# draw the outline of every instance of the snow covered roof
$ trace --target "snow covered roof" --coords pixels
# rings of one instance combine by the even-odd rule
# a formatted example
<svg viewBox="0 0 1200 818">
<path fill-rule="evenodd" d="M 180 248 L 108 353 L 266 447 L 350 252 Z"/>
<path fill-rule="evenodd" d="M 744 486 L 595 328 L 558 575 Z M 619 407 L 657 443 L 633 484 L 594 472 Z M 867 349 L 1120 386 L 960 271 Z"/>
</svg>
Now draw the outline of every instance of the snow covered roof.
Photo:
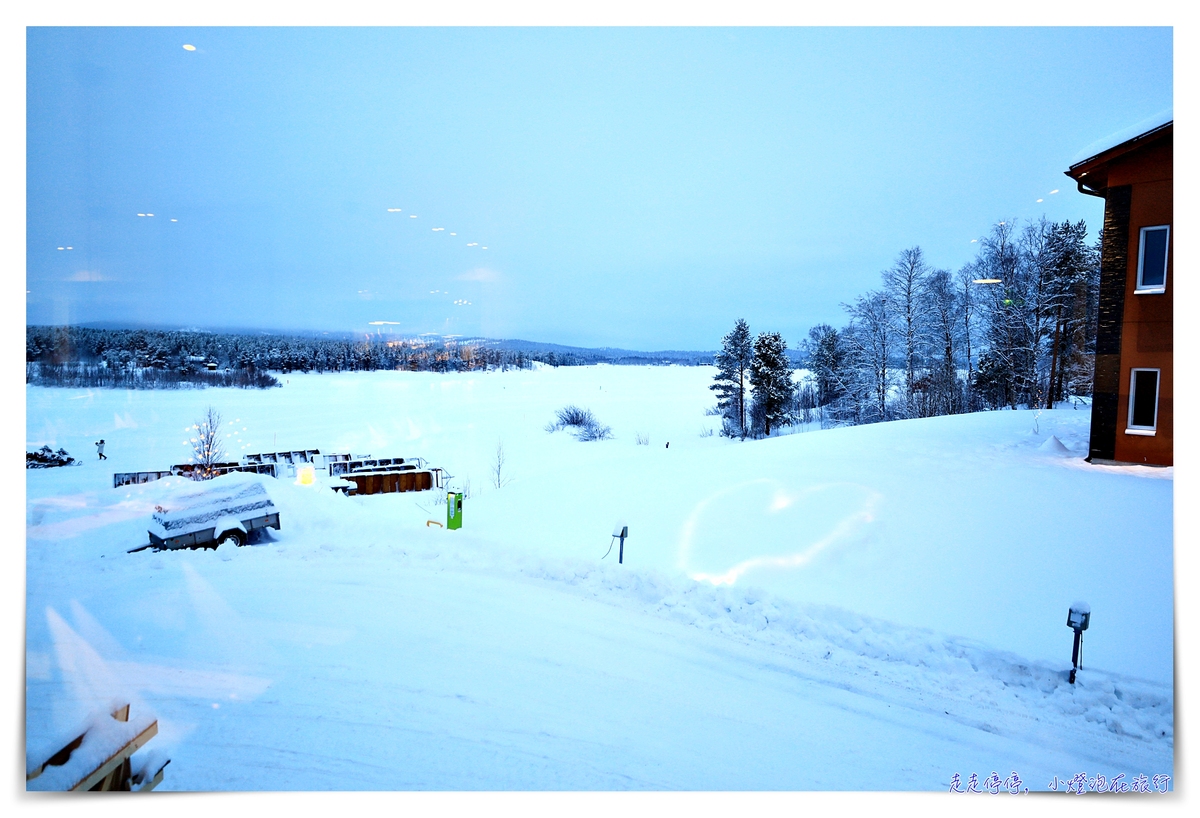
<svg viewBox="0 0 1200 818">
<path fill-rule="evenodd" d="M 1173 107 L 1167 109 L 1098 141 L 1092 143 L 1077 153 L 1070 163 L 1071 169 L 1105 152 L 1163 127 L 1173 122 Z"/>
</svg>

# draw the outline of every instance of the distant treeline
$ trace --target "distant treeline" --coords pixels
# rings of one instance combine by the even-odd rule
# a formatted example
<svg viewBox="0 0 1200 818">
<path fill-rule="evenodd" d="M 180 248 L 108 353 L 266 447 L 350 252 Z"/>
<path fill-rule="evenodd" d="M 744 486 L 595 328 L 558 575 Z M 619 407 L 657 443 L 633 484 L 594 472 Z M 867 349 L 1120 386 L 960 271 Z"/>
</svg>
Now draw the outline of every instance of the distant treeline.
<svg viewBox="0 0 1200 818">
<path fill-rule="evenodd" d="M 484 340 L 437 339 L 433 340 L 370 336 L 361 340 L 275 335 L 225 334 L 189 331 L 121 330 L 65 326 L 27 326 L 27 383 L 50 386 L 136 388 L 177 388 L 185 386 L 231 386 L 261 388 L 279 385 L 271 373 L 397 370 L 449 372 L 488 369 L 528 369 L 537 361 L 554 367 L 610 363 L 617 364 L 710 363 L 712 358 L 698 354 L 694 361 L 674 357 L 670 360 L 625 353 L 609 355 L 602 352 L 507 349 Z"/>
</svg>

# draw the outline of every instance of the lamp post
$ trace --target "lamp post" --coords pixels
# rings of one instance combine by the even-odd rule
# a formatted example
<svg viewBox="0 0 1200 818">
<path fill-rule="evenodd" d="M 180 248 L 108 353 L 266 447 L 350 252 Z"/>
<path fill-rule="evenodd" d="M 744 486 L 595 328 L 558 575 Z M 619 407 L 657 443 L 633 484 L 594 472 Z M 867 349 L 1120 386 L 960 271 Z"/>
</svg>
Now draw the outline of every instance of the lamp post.
<svg viewBox="0 0 1200 818">
<path fill-rule="evenodd" d="M 628 528 L 623 521 L 618 521 L 614 527 L 612 535 L 614 539 L 620 538 L 619 560 L 619 564 L 623 564 L 623 548 L 625 539 L 628 537 Z M 611 543 L 609 549 L 611 552 Z"/>
<path fill-rule="evenodd" d="M 1069 676 L 1070 683 L 1075 684 L 1077 670 L 1081 668 L 1082 633 L 1088 628 L 1090 619 L 1090 606 L 1085 602 L 1075 602 L 1070 608 L 1066 624 L 1074 630 L 1074 639 L 1072 655 L 1072 669 Z"/>
</svg>

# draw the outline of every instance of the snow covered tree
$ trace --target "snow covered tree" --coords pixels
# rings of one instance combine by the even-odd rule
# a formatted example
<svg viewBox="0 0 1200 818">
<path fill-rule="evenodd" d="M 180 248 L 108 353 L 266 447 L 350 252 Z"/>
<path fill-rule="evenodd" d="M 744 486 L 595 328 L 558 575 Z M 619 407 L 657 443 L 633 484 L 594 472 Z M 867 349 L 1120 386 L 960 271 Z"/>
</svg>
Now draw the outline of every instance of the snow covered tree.
<svg viewBox="0 0 1200 818">
<path fill-rule="evenodd" d="M 983 391 L 993 397 L 988 401 L 991 406 L 1007 405 L 1015 409 L 1027 392 L 1024 376 L 1028 370 L 1026 358 L 1031 351 L 1025 296 L 1026 285 L 1022 254 L 1015 237 L 1015 220 L 1011 219 L 994 224 L 990 234 L 982 239 L 976 268 L 984 279 L 997 279 L 999 283 L 983 286 L 977 292 L 983 320 L 985 337 L 990 358 Z"/>
<path fill-rule="evenodd" d="M 955 276 L 956 281 L 959 311 L 963 330 L 962 339 L 965 346 L 965 354 L 967 366 L 967 382 L 969 386 L 973 375 L 973 359 L 971 347 L 972 334 L 975 324 L 977 309 L 975 293 L 973 289 L 976 285 L 972 282 L 982 277 L 977 270 L 977 264 L 973 261 L 962 267 Z"/>
<path fill-rule="evenodd" d="M 1086 243 L 1086 225 L 1082 219 L 1073 225 L 1070 221 L 1053 224 L 1050 229 L 1049 244 L 1050 267 L 1052 272 L 1047 303 L 1053 326 L 1050 343 L 1045 408 L 1053 408 L 1054 401 L 1066 399 L 1064 384 L 1068 350 L 1072 341 L 1078 339 L 1077 323 L 1087 323 L 1093 279 L 1098 289 L 1098 257 Z"/>
<path fill-rule="evenodd" d="M 855 399 L 871 410 L 870 417 L 859 416 L 855 421 L 889 419 L 888 402 L 890 383 L 889 369 L 894 351 L 895 326 L 888 299 L 882 292 L 872 291 L 860 297 L 852 304 L 844 306 L 851 315 L 852 321 L 845 334 L 851 354 L 850 362 L 853 373 L 851 391 L 855 393 Z"/>
<path fill-rule="evenodd" d="M 721 350 L 714 359 L 718 372 L 709 388 L 717 392 L 719 409 L 724 420 L 722 434 L 729 437 L 738 436 L 744 439 L 748 431 L 746 396 L 750 368 L 754 355 L 753 344 L 747 323 L 742 319 L 738 319 L 733 330 L 724 337 Z"/>
<path fill-rule="evenodd" d="M 922 292 L 930 333 L 929 343 L 931 348 L 927 396 L 927 404 L 923 415 L 942 415 L 955 413 L 963 409 L 956 363 L 958 349 L 957 345 L 961 332 L 959 320 L 960 302 L 955 284 L 948 270 L 934 270 L 926 277 Z"/>
<path fill-rule="evenodd" d="M 191 460 L 196 467 L 197 479 L 206 480 L 216 476 L 215 465 L 223 461 L 226 455 L 220 438 L 222 418 L 219 412 L 209 405 L 204 416 L 193 424 L 193 435 L 190 439 L 193 455 Z"/>
<path fill-rule="evenodd" d="M 827 406 L 842 396 L 845 391 L 845 366 L 847 353 L 844 340 L 837 330 L 828 324 L 822 323 L 810 329 L 806 349 L 807 365 L 814 377 L 816 389 L 816 402 L 818 406 Z"/>
<path fill-rule="evenodd" d="M 921 351 L 924 345 L 926 328 L 926 301 L 921 297 L 928 270 L 920 247 L 912 247 L 901 252 L 894 265 L 883 272 L 884 293 L 888 301 L 889 312 L 894 316 L 894 330 L 898 336 L 897 348 L 903 357 L 905 370 L 904 409 L 906 417 L 917 417 L 914 393 Z"/>
<path fill-rule="evenodd" d="M 752 425 L 754 432 L 769 436 L 772 428 L 779 428 L 791 422 L 794 403 L 794 388 L 791 376 L 792 367 L 786 352 L 786 343 L 778 332 L 761 333 L 755 340 L 749 378 L 753 388 Z"/>
</svg>

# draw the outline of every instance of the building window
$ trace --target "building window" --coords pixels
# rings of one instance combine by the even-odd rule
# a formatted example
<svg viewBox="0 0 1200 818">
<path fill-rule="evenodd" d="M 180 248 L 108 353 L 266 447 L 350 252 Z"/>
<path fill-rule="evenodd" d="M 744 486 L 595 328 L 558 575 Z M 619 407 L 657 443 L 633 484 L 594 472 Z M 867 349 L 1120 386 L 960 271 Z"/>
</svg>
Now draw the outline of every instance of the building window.
<svg viewBox="0 0 1200 818">
<path fill-rule="evenodd" d="M 1154 436 L 1156 430 L 1160 369 L 1132 369 L 1131 374 L 1127 429 L 1125 434 Z"/>
<path fill-rule="evenodd" d="M 1169 226 L 1143 227 L 1140 232 L 1140 240 L 1136 294 L 1165 293 L 1169 234 Z"/>
</svg>

